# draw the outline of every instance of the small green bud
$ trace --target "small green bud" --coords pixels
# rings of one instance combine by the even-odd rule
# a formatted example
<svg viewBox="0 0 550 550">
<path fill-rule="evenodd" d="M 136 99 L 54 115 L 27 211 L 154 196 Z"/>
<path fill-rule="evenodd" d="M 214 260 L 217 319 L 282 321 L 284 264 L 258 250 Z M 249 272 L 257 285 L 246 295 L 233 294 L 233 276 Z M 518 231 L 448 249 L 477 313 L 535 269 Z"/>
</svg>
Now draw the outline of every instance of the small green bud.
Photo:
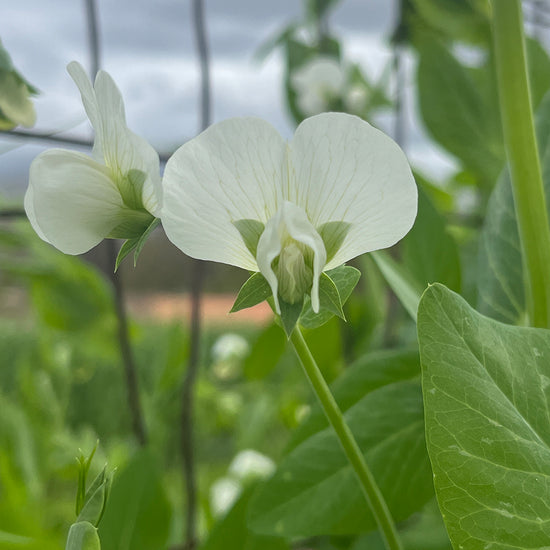
<svg viewBox="0 0 550 550">
<path fill-rule="evenodd" d="M 302 300 L 306 294 L 310 291 L 313 280 L 313 270 L 306 260 L 304 253 L 305 245 L 292 240 L 284 246 L 278 258 L 277 265 L 273 267 L 277 277 L 279 286 L 278 288 L 279 294 L 283 300 L 290 304 L 294 304 Z"/>
</svg>

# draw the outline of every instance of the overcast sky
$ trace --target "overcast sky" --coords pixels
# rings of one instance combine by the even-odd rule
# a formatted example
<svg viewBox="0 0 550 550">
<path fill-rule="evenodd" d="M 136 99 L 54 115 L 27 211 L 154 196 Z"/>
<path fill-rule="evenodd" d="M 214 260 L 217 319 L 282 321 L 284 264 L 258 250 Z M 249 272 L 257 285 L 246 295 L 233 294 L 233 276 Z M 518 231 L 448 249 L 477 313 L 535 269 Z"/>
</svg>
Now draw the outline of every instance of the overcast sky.
<svg viewBox="0 0 550 550">
<path fill-rule="evenodd" d="M 124 96 L 129 128 L 147 139 L 160 151 L 171 152 L 186 138 L 196 134 L 199 78 L 189 0 L 96 0 L 99 13 L 102 67 L 113 76 Z M 300 0 L 206 0 L 206 16 L 212 61 L 213 122 L 233 116 L 254 115 L 269 120 L 287 139 L 292 133 L 291 121 L 286 113 L 283 98 L 281 57 L 276 53 L 260 64 L 252 60 L 258 47 L 291 19 L 299 15 L 303 5 Z M 36 129 L 43 131 L 69 129 L 70 134 L 85 137 L 90 135 L 79 94 L 64 68 L 73 58 L 90 67 L 84 0 L 1 0 L 0 37 L 17 67 L 42 93 L 36 100 L 38 116 Z M 360 64 L 369 76 L 376 77 L 391 56 L 386 40 L 393 27 L 395 0 L 343 0 L 331 18 L 331 26 L 343 43 L 345 58 Z M 13 143 L 0 138 L 0 196 L 20 197 L 25 189 L 29 163 L 45 147 L 28 144 L 5 152 Z M 414 98 L 408 94 L 409 127 L 408 153 L 415 163 L 426 171 L 442 175 L 453 165 L 424 138 L 414 113 Z"/>
</svg>

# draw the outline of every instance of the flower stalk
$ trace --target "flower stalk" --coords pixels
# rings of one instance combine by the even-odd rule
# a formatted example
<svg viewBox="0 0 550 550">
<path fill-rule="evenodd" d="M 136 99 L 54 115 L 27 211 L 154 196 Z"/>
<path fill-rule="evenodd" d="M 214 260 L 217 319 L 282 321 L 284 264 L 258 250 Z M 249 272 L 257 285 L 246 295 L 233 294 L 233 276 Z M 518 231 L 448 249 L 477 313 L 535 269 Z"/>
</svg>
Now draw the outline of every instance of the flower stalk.
<svg viewBox="0 0 550 550">
<path fill-rule="evenodd" d="M 550 328 L 550 232 L 538 150 L 534 125 L 530 92 L 527 70 L 525 44 L 520 0 L 498 0 L 493 2 L 493 35 L 504 140 L 507 152 L 521 244 L 525 263 L 526 301 L 531 326 Z"/>
<path fill-rule="evenodd" d="M 298 326 L 292 332 L 290 340 L 298 357 L 306 375 L 321 405 L 326 416 L 333 428 L 346 455 L 359 481 L 362 491 L 378 525 L 386 546 L 387 550 L 402 550 L 402 546 L 391 514 L 379 488 L 350 429 L 344 419 L 343 415 L 330 390 Z"/>
</svg>

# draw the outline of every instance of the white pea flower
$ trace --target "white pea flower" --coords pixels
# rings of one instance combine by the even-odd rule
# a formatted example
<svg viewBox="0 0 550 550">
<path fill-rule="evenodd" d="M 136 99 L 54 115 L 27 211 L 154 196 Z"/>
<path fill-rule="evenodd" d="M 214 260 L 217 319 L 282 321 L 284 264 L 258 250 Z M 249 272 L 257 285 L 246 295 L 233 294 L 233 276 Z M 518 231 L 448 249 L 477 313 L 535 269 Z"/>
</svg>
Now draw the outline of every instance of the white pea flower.
<svg viewBox="0 0 550 550">
<path fill-rule="evenodd" d="M 212 513 L 215 518 L 219 518 L 225 515 L 235 503 L 241 494 L 243 489 L 242 484 L 237 480 L 230 477 L 222 477 L 215 481 L 210 488 L 210 501 Z"/>
<path fill-rule="evenodd" d="M 212 347 L 211 353 L 214 361 L 219 362 L 241 360 L 249 353 L 249 345 L 246 339 L 238 333 L 225 333 L 216 340 Z"/>
<path fill-rule="evenodd" d="M 344 90 L 346 77 L 338 60 L 328 56 L 318 56 L 295 71 L 291 79 L 291 84 L 297 95 L 297 105 L 303 114 L 310 116 L 329 110 L 332 103 L 340 98 Z"/>
<path fill-rule="evenodd" d="M 363 253 L 391 246 L 403 237 L 413 225 L 417 209 L 417 189 L 404 153 L 394 141 L 358 117 L 341 113 L 326 113 L 304 120 L 288 144 L 273 127 L 261 119 L 251 118 L 230 119 L 214 125 L 178 149 L 167 163 L 163 181 L 164 199 L 161 217 L 166 232 L 171 241 L 185 253 L 195 258 L 231 264 L 250 271 L 261 272 L 271 288 L 277 313 L 281 312 L 279 298 L 290 304 L 298 303 L 309 293 L 314 313 L 319 311 L 319 280 L 323 271 L 332 269 Z"/>
<path fill-rule="evenodd" d="M 229 467 L 229 474 L 242 481 L 253 479 L 263 479 L 272 475 L 276 468 L 274 461 L 267 456 L 252 449 L 246 449 L 237 454 L 232 461 Z"/>
<path fill-rule="evenodd" d="M 86 112 L 95 131 L 95 140 L 91 158 L 82 153 L 60 149 L 52 149 L 40 154 L 33 162 L 30 169 L 29 185 L 25 197 L 25 209 L 32 226 L 41 238 L 67 254 L 78 254 L 86 252 L 106 237 L 132 239 L 139 237 L 159 215 L 161 203 L 161 185 L 158 154 L 146 141 L 129 130 L 126 124 L 123 100 L 119 90 L 108 73 L 99 70 L 93 87 L 81 65 L 72 61 L 66 68 L 79 89 Z"/>
<path fill-rule="evenodd" d="M 368 105 L 369 99 L 369 94 L 365 85 L 358 84 L 354 84 L 347 89 L 343 97 L 343 103 L 346 110 L 351 113 L 356 114 L 364 113 Z"/>
</svg>

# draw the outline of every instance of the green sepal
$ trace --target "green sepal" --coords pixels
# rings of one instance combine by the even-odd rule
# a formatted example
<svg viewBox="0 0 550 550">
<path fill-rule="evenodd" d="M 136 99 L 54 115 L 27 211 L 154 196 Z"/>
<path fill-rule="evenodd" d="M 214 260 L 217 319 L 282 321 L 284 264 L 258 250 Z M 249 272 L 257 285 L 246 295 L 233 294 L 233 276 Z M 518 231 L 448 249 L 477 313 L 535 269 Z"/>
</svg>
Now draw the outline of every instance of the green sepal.
<svg viewBox="0 0 550 550">
<path fill-rule="evenodd" d="M 320 308 L 319 313 L 315 313 L 311 307 L 311 302 L 309 296 L 306 300 L 304 311 L 300 319 L 300 323 L 304 328 L 311 329 L 316 328 L 328 322 L 335 314 L 345 320 L 342 309 L 358 282 L 361 275 L 360 271 L 353 267 L 349 266 L 341 266 L 322 274 L 320 281 Z M 335 299 L 334 292 L 333 284 L 338 294 L 338 300 Z M 329 279 L 331 284 L 326 280 Z"/>
<path fill-rule="evenodd" d="M 351 224 L 347 222 L 339 221 L 333 221 L 322 224 L 317 230 L 324 243 L 327 255 L 326 262 L 330 261 L 341 247 L 349 231 Z"/>
<path fill-rule="evenodd" d="M 104 513 L 106 504 L 108 497 L 112 480 L 112 474 L 106 474 L 106 466 L 104 468 L 91 485 L 86 495 L 86 501 L 77 519 L 80 522 L 88 522 L 97 527 L 99 524 Z"/>
<path fill-rule="evenodd" d="M 333 280 L 325 273 L 322 272 L 319 283 L 319 293 L 320 307 L 324 308 L 328 311 L 339 317 L 345 321 L 346 320 L 342 306 L 341 298 L 337 287 Z"/>
<path fill-rule="evenodd" d="M 65 550 L 101 550 L 101 546 L 99 536 L 96 528 L 90 523 L 86 521 L 81 521 L 71 525 L 68 536 Z"/>
<path fill-rule="evenodd" d="M 272 295 L 272 290 L 265 278 L 261 273 L 257 272 L 252 275 L 242 286 L 234 303 L 230 311 L 232 313 L 254 306 L 264 301 Z"/>
<path fill-rule="evenodd" d="M 280 315 L 282 326 L 289 339 L 299 319 L 304 306 L 304 299 L 303 299 L 293 304 L 286 303 L 279 295 L 279 304 L 281 312 Z"/>
<path fill-rule="evenodd" d="M 145 173 L 137 169 L 130 169 L 125 177 L 120 178 L 117 182 L 120 194 L 125 205 L 132 210 L 143 210 L 144 208 L 142 196 L 143 194 L 143 187 L 147 177 Z"/>
<path fill-rule="evenodd" d="M 121 211 L 120 218 L 120 222 L 107 236 L 107 238 L 126 239 L 133 239 L 141 236 L 155 218 L 151 213 L 143 209 L 139 210 L 133 210 L 126 208 Z"/>
<path fill-rule="evenodd" d="M 86 458 L 80 450 L 80 455 L 77 459 L 79 465 L 78 472 L 78 480 L 75 513 L 78 517 L 86 501 L 87 496 L 86 487 L 86 481 L 90 466 L 98 446 L 99 442 L 97 440 L 95 445 L 89 456 Z"/>
<path fill-rule="evenodd" d="M 115 272 L 117 271 L 120 264 L 123 259 L 135 249 L 134 256 L 134 268 L 137 264 L 137 260 L 144 246 L 146 241 L 155 228 L 160 224 L 160 218 L 154 218 L 153 220 L 141 235 L 141 236 L 126 240 L 120 249 L 115 262 Z"/>
<path fill-rule="evenodd" d="M 250 219 L 240 219 L 232 222 L 241 235 L 246 246 L 253 256 L 256 258 L 258 241 L 266 226 L 261 221 Z"/>
</svg>

